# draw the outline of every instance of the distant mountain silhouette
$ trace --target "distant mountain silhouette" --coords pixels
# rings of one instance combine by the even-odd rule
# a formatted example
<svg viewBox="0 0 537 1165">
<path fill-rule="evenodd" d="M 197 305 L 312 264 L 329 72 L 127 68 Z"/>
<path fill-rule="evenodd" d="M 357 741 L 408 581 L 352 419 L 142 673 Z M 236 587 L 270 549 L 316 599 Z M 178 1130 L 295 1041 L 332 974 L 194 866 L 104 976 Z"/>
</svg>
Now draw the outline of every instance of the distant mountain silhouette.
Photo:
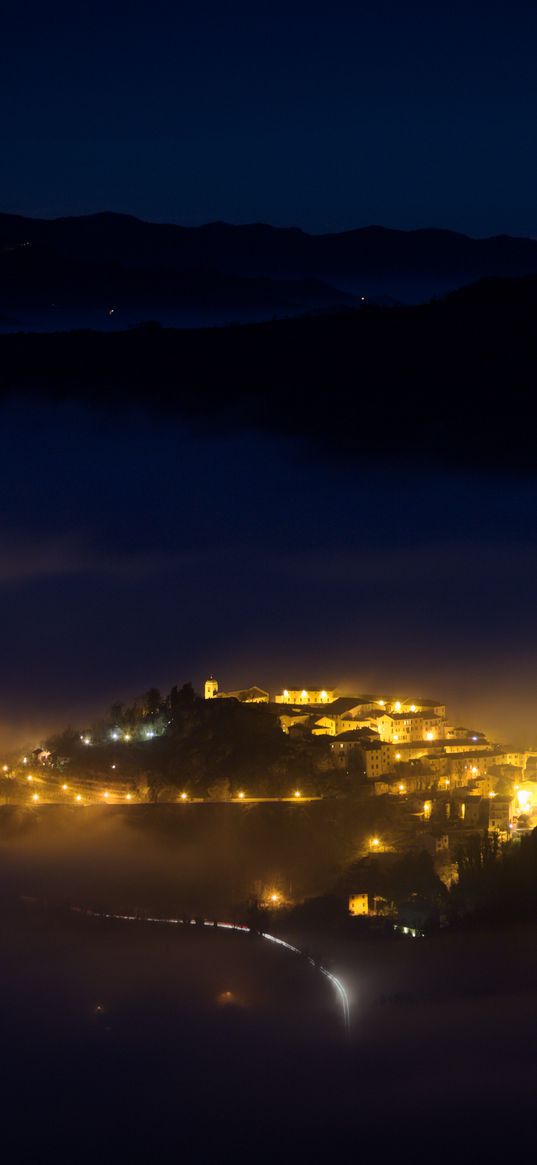
<svg viewBox="0 0 537 1165">
<path fill-rule="evenodd" d="M 87 216 L 42 220 L 0 214 L 0 248 L 22 247 L 25 242 L 72 260 L 147 268 L 171 268 L 180 273 L 204 267 L 237 277 L 287 279 L 316 278 L 361 295 L 387 294 L 414 301 L 430 297 L 486 276 L 516 276 L 537 273 L 537 240 L 505 236 L 477 239 L 446 230 L 397 231 L 375 225 L 336 234 L 310 235 L 297 228 L 282 229 L 263 224 L 238 225 L 217 222 L 194 228 L 145 222 L 128 215 L 105 213 Z"/>
</svg>

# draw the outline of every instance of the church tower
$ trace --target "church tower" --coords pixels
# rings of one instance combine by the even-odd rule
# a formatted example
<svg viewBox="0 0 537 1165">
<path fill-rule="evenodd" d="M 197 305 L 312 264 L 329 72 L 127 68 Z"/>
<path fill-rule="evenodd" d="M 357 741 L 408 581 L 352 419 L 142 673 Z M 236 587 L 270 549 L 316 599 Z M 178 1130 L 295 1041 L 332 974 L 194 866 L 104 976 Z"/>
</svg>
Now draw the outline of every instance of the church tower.
<svg viewBox="0 0 537 1165">
<path fill-rule="evenodd" d="M 205 683 L 205 699 L 211 699 L 216 697 L 218 692 L 218 682 L 215 678 L 211 676 Z"/>
</svg>

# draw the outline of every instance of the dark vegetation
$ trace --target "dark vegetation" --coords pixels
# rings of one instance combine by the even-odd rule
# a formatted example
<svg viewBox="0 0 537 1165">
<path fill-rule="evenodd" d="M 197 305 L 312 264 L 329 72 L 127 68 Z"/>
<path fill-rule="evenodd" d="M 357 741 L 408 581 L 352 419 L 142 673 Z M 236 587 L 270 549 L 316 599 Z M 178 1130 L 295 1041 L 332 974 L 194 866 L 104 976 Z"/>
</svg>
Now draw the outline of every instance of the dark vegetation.
<svg viewBox="0 0 537 1165">
<path fill-rule="evenodd" d="M 357 313 L 200 331 L 174 331 L 152 326 L 117 334 L 84 333 L 3 336 L 0 340 L 0 392 L 26 391 L 56 398 L 75 398 L 112 407 L 141 406 L 208 430 L 246 427 L 309 438 L 330 454 L 408 460 L 415 464 L 441 464 L 533 472 L 535 467 L 533 431 L 537 377 L 537 276 L 516 280 L 489 280 L 425 306 L 387 309 L 369 307 Z"/>
<path fill-rule="evenodd" d="M 173 687 L 165 698 L 155 689 L 151 689 L 131 706 L 113 705 L 108 716 L 90 728 L 91 748 L 85 747 L 78 730 L 69 729 L 46 742 L 53 753 L 53 764 L 59 767 L 68 757 L 68 773 L 100 778 L 116 763 L 115 778 L 131 779 L 153 801 L 175 799 L 182 790 L 193 796 L 224 800 L 242 791 L 257 796 L 291 796 L 296 788 L 309 795 L 335 795 L 349 792 L 350 779 L 345 772 L 334 767 L 327 737 L 289 736 L 281 731 L 276 709 L 263 704 L 243 704 L 234 699 L 204 700 L 195 694 L 190 683 L 181 688 Z M 132 735 L 128 745 L 121 739 L 114 743 L 112 733 Z M 155 736 L 147 740 L 144 732 L 155 730 Z"/>
<path fill-rule="evenodd" d="M 512 921 L 537 921 L 537 829 L 517 840 L 500 845 L 496 834 L 474 835 L 458 849 L 458 883 L 454 888 L 452 896 L 455 906 L 477 918 L 489 921 L 511 920 Z"/>
</svg>

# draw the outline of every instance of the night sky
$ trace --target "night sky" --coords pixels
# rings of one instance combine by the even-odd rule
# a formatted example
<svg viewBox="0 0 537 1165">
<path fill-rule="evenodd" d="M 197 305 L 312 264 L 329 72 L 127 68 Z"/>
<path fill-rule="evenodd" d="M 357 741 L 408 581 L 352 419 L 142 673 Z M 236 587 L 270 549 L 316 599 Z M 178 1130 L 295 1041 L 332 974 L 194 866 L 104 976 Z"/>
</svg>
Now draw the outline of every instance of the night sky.
<svg viewBox="0 0 537 1165">
<path fill-rule="evenodd" d="M 320 3 L 314 0 L 177 3 L 163 0 L 105 3 L 101 0 L 41 3 L 22 0 L 3 11 L 0 75 L 2 209 L 11 212 L 51 216 L 109 209 L 188 224 L 218 219 L 240 222 L 261 220 L 318 231 L 346 229 L 374 222 L 395 227 L 445 226 L 477 234 L 501 232 L 536 234 L 537 9 L 532 0 L 453 0 L 449 4 L 393 0 Z"/>
<path fill-rule="evenodd" d="M 198 687 L 213 670 L 224 688 L 255 683 L 272 688 L 312 684 L 445 697 L 462 722 L 532 740 L 535 695 L 537 483 L 510 482 L 334 462 L 304 445 L 248 435 L 201 437 L 141 415 L 109 416 L 77 406 L 40 406 L 21 401 L 3 407 L 1 610 L 3 668 L 1 729 L 6 733 L 89 715 L 155 684 L 164 688 L 191 678 Z"/>
<path fill-rule="evenodd" d="M 224 688 L 255 683 L 272 688 L 307 684 L 445 697 L 457 719 L 532 744 L 535 699 L 537 483 L 529 481 L 330 460 L 321 450 L 252 433 L 196 434 L 137 410 L 110 417 L 104 409 L 18 399 L 2 404 L 0 611 L 2 666 L 0 729 L 6 741 L 87 716 L 147 689 L 192 679 L 198 687 L 213 670 Z M 318 232 L 379 222 L 395 227 L 448 226 L 479 234 L 501 231 L 537 234 L 535 125 L 537 121 L 536 10 L 534 3 L 300 3 L 111 4 L 13 4 L 3 16 L 0 74 L 2 210 L 46 216 L 110 209 L 194 225 L 213 219 L 296 224 Z"/>
</svg>

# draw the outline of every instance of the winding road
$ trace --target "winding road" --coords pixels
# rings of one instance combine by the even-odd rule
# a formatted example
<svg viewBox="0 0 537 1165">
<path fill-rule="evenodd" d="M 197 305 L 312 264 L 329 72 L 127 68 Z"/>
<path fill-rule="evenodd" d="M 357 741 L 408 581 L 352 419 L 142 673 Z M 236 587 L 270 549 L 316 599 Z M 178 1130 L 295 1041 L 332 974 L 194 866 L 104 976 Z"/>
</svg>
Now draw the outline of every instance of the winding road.
<svg viewBox="0 0 537 1165">
<path fill-rule="evenodd" d="M 79 906 L 75 906 L 70 909 L 77 913 L 81 913 L 94 917 L 126 922 L 146 923 L 150 925 L 181 926 L 194 926 L 202 924 L 204 927 L 220 929 L 246 934 L 252 934 L 252 929 L 247 925 L 203 919 L 194 919 L 168 918 L 101 912 Z M 316 969 L 329 981 L 336 992 L 341 1005 L 344 1028 L 346 1036 L 350 1034 L 350 1004 L 348 994 L 342 980 L 325 967 L 318 963 L 308 953 L 279 937 L 266 932 L 259 931 L 259 936 L 264 940 L 277 945 L 291 953 L 306 959 L 309 964 Z"/>
</svg>

